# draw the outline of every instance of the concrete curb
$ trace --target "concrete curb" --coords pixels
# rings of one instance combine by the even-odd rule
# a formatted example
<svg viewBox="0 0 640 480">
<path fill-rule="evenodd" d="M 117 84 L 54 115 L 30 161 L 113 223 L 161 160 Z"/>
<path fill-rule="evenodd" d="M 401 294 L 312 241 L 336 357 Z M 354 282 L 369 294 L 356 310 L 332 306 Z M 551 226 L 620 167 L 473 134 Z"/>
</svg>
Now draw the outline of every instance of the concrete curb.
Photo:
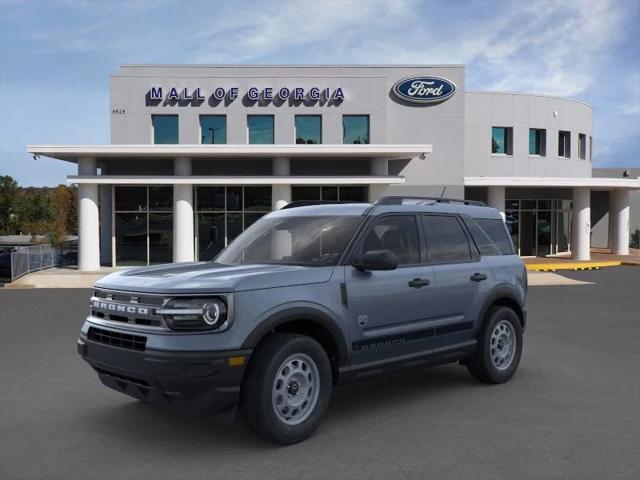
<svg viewBox="0 0 640 480">
<path fill-rule="evenodd" d="M 561 270 L 570 270 L 574 271 L 589 270 L 596 270 L 602 268 L 621 266 L 624 263 L 620 261 L 593 261 L 591 262 L 569 262 L 547 263 L 526 264 L 527 271 L 550 272 Z"/>
</svg>

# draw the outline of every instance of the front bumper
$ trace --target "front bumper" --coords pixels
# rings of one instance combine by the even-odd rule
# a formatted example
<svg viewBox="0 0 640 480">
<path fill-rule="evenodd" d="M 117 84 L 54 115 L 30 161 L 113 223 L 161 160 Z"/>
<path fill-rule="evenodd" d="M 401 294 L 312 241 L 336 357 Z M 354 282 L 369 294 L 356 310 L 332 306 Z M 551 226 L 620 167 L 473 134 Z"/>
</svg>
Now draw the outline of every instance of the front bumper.
<svg viewBox="0 0 640 480">
<path fill-rule="evenodd" d="M 205 352 L 178 352 L 154 350 L 136 351 L 103 344 L 89 340 L 82 334 L 77 343 L 77 349 L 82 358 L 94 368 L 103 384 L 108 387 L 136 398 L 154 403 L 222 412 L 233 408 L 238 401 L 243 374 L 252 351 L 244 350 Z M 245 357 L 241 365 L 239 357 Z"/>
</svg>

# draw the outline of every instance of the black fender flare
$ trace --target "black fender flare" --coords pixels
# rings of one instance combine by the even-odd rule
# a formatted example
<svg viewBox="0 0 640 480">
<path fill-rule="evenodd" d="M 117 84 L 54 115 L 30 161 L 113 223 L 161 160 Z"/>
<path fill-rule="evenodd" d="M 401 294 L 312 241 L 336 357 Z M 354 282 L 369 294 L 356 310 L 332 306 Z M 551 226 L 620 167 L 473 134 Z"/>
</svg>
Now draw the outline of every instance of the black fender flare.
<svg viewBox="0 0 640 480">
<path fill-rule="evenodd" d="M 242 348 L 255 348 L 260 341 L 271 331 L 282 325 L 292 321 L 308 321 L 314 323 L 328 331 L 332 337 L 336 347 L 338 356 L 338 365 L 341 366 L 347 362 L 349 354 L 347 341 L 343 333 L 336 320 L 328 313 L 314 307 L 308 306 L 290 306 L 278 311 L 272 314 L 260 322 L 258 326 L 252 330 L 243 343 Z"/>
<path fill-rule="evenodd" d="M 526 308 L 522 297 L 515 286 L 508 284 L 499 284 L 490 290 L 486 298 L 480 311 L 475 329 L 475 333 L 477 333 L 489 309 L 493 304 L 502 300 L 506 300 L 516 304 L 519 310 L 515 312 L 519 315 L 524 330 L 526 322 Z"/>
</svg>

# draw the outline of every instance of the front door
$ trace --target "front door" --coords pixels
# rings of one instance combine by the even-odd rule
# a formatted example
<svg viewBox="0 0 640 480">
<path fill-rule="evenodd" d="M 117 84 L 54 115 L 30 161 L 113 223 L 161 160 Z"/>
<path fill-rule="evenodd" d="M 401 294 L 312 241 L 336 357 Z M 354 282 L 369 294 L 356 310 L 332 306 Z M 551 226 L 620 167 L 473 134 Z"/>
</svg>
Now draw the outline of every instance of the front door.
<svg viewBox="0 0 640 480">
<path fill-rule="evenodd" d="M 432 293 L 433 269 L 423 262 L 419 232 L 416 215 L 389 215 L 380 218 L 369 228 L 360 244 L 356 258 L 366 251 L 384 249 L 392 251 L 398 258 L 398 268 L 390 271 L 361 271 L 347 265 L 345 274 L 348 299 L 348 306 L 353 352 L 352 364 L 360 363 L 423 350 L 429 339 L 428 326 L 435 300 Z"/>
</svg>

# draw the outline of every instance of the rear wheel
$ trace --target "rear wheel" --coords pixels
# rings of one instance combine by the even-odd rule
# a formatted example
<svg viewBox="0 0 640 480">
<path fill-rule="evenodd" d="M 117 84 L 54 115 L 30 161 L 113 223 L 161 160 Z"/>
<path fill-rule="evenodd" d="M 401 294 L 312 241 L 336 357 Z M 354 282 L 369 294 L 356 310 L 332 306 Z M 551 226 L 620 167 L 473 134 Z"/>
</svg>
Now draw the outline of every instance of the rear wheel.
<svg viewBox="0 0 640 480">
<path fill-rule="evenodd" d="M 509 380 L 514 374 L 519 364 L 522 352 L 522 327 L 518 316 L 510 307 L 500 306 L 495 306 L 488 311 L 478 336 L 478 343 L 475 354 L 468 366 L 470 373 L 478 380 L 489 383 L 503 383 Z"/>
<path fill-rule="evenodd" d="M 241 407 L 248 424 L 255 433 L 263 438 L 285 444 L 290 444 L 302 441 L 310 436 L 318 426 L 328 406 L 332 388 L 331 364 L 326 353 L 320 344 L 310 337 L 288 333 L 276 333 L 265 340 L 259 345 L 253 356 L 242 387 L 241 400 Z"/>
</svg>

